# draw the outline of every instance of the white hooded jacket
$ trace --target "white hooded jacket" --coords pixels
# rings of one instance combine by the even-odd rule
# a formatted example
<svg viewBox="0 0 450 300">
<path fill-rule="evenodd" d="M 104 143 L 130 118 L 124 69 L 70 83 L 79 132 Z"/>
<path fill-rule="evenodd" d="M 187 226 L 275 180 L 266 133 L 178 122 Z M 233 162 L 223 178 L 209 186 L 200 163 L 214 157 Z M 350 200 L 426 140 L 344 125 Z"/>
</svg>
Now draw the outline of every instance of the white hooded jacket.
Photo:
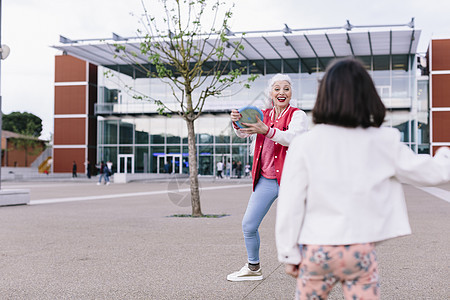
<svg viewBox="0 0 450 300">
<path fill-rule="evenodd" d="M 321 124 L 315 126 L 312 130 L 295 138 L 290 145 L 285 161 L 277 205 L 276 238 L 279 261 L 297 265 L 301 260 L 298 244 L 331 245 L 342 245 L 382 241 L 411 233 L 402 185 L 401 183 L 420 185 L 436 185 L 450 181 L 450 148 L 441 147 L 434 157 L 427 155 L 417 155 L 401 142 L 398 130 L 391 128 L 348 128 Z"/>
</svg>

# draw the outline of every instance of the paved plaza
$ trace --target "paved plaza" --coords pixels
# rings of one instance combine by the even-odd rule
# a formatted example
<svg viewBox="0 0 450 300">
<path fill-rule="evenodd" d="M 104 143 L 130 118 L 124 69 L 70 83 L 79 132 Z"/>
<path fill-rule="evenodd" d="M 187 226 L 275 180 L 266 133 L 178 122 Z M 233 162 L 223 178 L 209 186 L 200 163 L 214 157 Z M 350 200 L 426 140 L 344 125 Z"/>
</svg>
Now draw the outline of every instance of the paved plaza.
<svg viewBox="0 0 450 300">
<path fill-rule="evenodd" d="M 204 214 L 227 215 L 219 218 L 194 218 L 172 217 L 176 214 L 190 214 L 187 180 L 156 180 L 149 182 L 133 182 L 125 184 L 96 185 L 96 179 L 66 179 L 19 182 L 2 182 L 2 189 L 25 188 L 31 191 L 31 205 L 0 207 L 0 299 L 294 299 L 295 280 L 284 274 L 284 267 L 277 260 L 274 235 L 276 203 L 261 225 L 261 255 L 264 280 L 257 282 L 227 282 L 226 275 L 241 268 L 246 261 L 245 249 L 241 228 L 241 222 L 251 190 L 251 182 L 247 179 L 215 180 L 207 177 L 200 180 L 202 210 Z M 449 257 L 450 239 L 450 183 L 434 189 L 421 189 L 405 185 L 405 190 L 413 235 L 383 242 L 377 247 L 380 266 L 382 299 L 449 299 L 450 261 Z M 333 291 L 329 299 L 343 299 L 338 286 Z"/>
</svg>

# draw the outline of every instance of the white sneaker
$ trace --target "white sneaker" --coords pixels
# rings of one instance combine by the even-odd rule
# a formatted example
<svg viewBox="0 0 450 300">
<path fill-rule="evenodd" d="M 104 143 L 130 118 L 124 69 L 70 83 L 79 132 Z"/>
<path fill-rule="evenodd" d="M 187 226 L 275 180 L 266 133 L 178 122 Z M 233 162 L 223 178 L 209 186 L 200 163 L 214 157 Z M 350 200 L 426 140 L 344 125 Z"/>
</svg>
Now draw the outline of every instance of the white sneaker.
<svg viewBox="0 0 450 300">
<path fill-rule="evenodd" d="M 253 271 L 248 268 L 248 262 L 241 270 L 230 274 L 227 276 L 227 280 L 232 281 L 249 281 L 262 280 L 263 278 L 261 269 L 260 267 L 257 271 Z"/>
<path fill-rule="evenodd" d="M 101 185 L 101 183 L 99 182 L 97 182 L 97 185 Z"/>
<path fill-rule="evenodd" d="M 110 185 L 110 182 L 107 182 L 106 185 Z"/>
</svg>

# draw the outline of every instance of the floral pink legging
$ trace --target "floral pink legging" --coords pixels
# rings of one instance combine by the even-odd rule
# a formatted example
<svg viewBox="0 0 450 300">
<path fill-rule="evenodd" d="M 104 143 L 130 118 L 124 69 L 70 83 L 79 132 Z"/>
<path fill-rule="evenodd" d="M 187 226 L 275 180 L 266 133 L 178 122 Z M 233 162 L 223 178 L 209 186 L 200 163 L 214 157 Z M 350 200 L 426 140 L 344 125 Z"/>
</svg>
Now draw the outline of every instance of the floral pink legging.
<svg viewBox="0 0 450 300">
<path fill-rule="evenodd" d="M 309 245 L 304 245 L 301 247 L 302 257 L 302 261 L 299 267 L 299 276 L 297 280 L 297 284 L 296 299 L 302 300 L 307 299 L 311 299 L 318 300 L 327 299 L 328 295 L 333 287 L 337 282 L 341 282 L 345 298 L 354 300 L 363 299 L 379 299 L 379 287 L 375 247 L 374 243 L 368 243 L 366 244 L 338 245 L 339 246 Z"/>
</svg>

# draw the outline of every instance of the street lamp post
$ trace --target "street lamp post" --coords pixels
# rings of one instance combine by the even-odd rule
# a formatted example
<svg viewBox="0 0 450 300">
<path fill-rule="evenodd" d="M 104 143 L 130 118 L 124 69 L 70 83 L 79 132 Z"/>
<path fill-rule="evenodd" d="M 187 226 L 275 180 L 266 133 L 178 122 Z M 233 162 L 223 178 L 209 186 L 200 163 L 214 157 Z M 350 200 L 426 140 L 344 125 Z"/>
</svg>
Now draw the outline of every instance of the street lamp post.
<svg viewBox="0 0 450 300">
<path fill-rule="evenodd" d="M 28 204 L 30 201 L 30 194 L 29 190 L 24 189 L 18 190 L 20 189 L 14 190 L 5 190 L 1 188 L 1 161 L 0 164 L 0 206 L 11 205 L 19 205 Z M 2 108 L 1 84 L 1 61 L 7 58 L 9 54 L 10 50 L 8 46 L 1 44 L 1 26 L 2 4 L 2 0 L 0 0 L 0 139 L 2 135 L 2 111 L 1 106 Z"/>
<path fill-rule="evenodd" d="M 0 60 L 0 139 L 2 136 L 2 118 L 3 114 L 2 109 L 2 104 L 1 85 L 1 60 L 3 59 L 3 55 L 2 56 Z M 0 47 L 1 45 L 1 24 L 2 6 L 2 0 L 0 0 Z M 2 161 L 0 161 L 0 191 L 1 189 L 1 171 Z M 0 145 L 1 143 L 1 138 L 0 140 Z M 7 150 L 6 148 L 5 151 Z M 2 51 L 2 55 L 3 53 Z"/>
<path fill-rule="evenodd" d="M 2 0 L 0 0 L 0 138 L 2 135 L 2 115 L 3 117 L 2 108 L 2 104 L 1 85 L 1 60 L 3 60 L 7 58 L 10 52 L 10 48 L 6 45 L 2 45 L 1 42 L 1 25 L 2 5 Z M 2 162 L 0 162 L 0 191 L 1 189 L 1 168 Z M 6 147 L 6 142 L 5 144 L 5 154 L 7 150 Z"/>
</svg>

